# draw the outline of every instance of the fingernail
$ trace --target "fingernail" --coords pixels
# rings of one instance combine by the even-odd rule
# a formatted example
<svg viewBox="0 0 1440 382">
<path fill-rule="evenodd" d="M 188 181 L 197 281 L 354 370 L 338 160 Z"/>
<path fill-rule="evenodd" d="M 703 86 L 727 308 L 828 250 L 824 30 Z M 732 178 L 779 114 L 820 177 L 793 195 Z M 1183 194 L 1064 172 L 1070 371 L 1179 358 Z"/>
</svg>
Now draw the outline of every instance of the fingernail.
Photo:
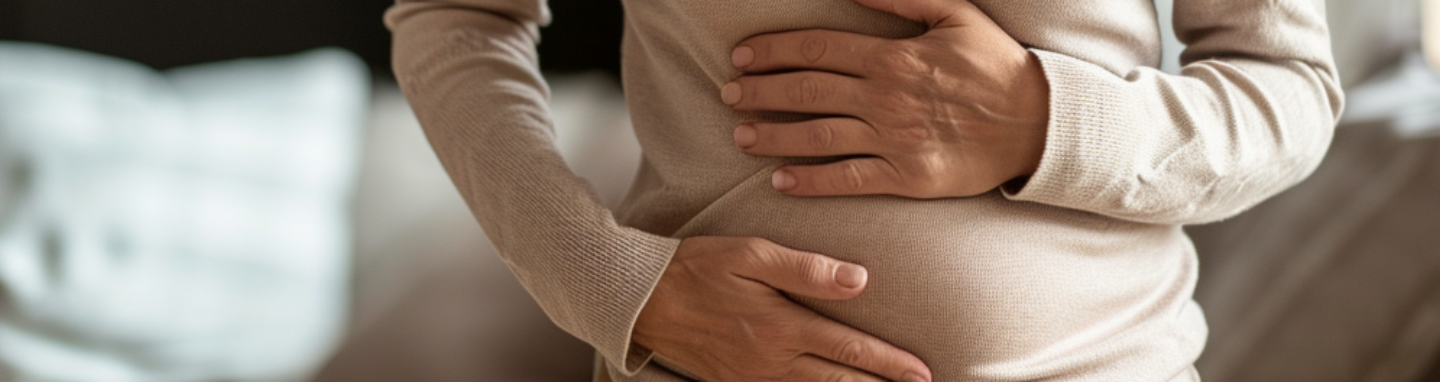
<svg viewBox="0 0 1440 382">
<path fill-rule="evenodd" d="M 835 270 L 835 279 L 837 284 L 847 288 L 858 288 L 865 284 L 867 277 L 867 273 L 865 269 L 857 265 L 849 264 L 842 264 Z"/>
<path fill-rule="evenodd" d="M 739 102 L 742 96 L 741 87 L 737 82 L 729 82 L 722 87 L 721 96 L 724 103 L 728 105 L 733 105 Z"/>
<path fill-rule="evenodd" d="M 930 380 L 923 377 L 919 374 L 912 372 L 905 374 L 903 381 L 906 382 L 930 382 Z"/>
<path fill-rule="evenodd" d="M 782 170 L 777 170 L 772 175 L 772 185 L 776 190 L 783 191 L 793 188 L 796 183 L 794 177 L 787 172 Z"/>
<path fill-rule="evenodd" d="M 748 148 L 756 143 L 758 139 L 756 130 L 751 124 L 740 124 L 734 131 L 734 143 L 742 148 Z"/>
<path fill-rule="evenodd" d="M 754 58 L 754 50 L 747 46 L 739 46 L 732 51 L 732 64 L 738 68 L 742 68 L 752 63 Z"/>
</svg>

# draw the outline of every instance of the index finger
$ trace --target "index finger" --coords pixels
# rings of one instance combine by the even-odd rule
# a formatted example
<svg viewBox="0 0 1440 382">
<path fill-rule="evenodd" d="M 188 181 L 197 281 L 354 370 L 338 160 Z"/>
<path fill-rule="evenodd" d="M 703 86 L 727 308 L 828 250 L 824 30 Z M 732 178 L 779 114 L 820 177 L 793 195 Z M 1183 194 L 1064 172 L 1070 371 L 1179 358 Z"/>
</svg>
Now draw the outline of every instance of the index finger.
<svg viewBox="0 0 1440 382">
<path fill-rule="evenodd" d="M 805 30 L 764 34 L 751 37 L 739 43 L 732 53 L 732 64 L 746 73 L 755 73 L 782 70 L 821 70 L 858 77 L 866 77 L 865 61 L 876 46 L 889 40 L 877 37 L 830 30 L 811 29 Z"/>
<path fill-rule="evenodd" d="M 807 353 L 880 376 L 892 381 L 915 382 L 926 382 L 932 380 L 932 375 L 926 364 L 916 356 L 867 333 L 816 314 L 813 324 L 807 326 L 806 343 L 813 344 L 810 349 L 804 349 Z"/>
</svg>

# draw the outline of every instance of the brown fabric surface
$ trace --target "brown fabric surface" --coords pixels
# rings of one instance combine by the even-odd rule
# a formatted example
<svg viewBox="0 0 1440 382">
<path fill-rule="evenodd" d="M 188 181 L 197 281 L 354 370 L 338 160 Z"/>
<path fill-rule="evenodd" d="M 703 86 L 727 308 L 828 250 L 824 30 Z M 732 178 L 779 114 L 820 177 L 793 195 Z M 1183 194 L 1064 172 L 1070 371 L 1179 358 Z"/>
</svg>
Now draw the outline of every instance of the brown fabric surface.
<svg viewBox="0 0 1440 382">
<path fill-rule="evenodd" d="M 613 215 L 555 154 L 544 84 L 536 69 L 537 28 L 549 20 L 542 0 L 402 0 L 386 17 L 396 37 L 396 73 L 442 162 L 500 254 L 554 322 L 599 351 L 615 380 L 675 380 L 679 377 L 647 361 L 651 354 L 628 339 L 634 320 L 681 238 L 699 235 L 757 236 L 867 266 L 871 281 L 863 297 L 842 303 L 798 299 L 818 311 L 911 351 L 927 362 L 938 380 L 1194 380 L 1193 362 L 1203 347 L 1206 325 L 1191 297 L 1197 269 L 1193 247 L 1178 226 L 1231 216 L 1298 182 L 1315 167 L 1329 141 L 1341 98 L 1329 51 L 1322 0 L 1251 1 L 1187 0 L 1175 4 L 1177 33 L 1188 45 L 1183 76 L 1159 73 L 1159 35 L 1152 1 L 1093 0 L 1061 2 L 976 0 L 977 5 L 1041 58 L 1052 92 L 1047 146 L 1040 168 L 1020 193 L 925 201 L 891 197 L 797 198 L 778 194 L 769 187 L 769 172 L 793 159 L 747 157 L 732 145 L 731 130 L 741 121 L 763 115 L 735 113 L 719 101 L 718 88 L 739 74 L 728 62 L 732 46 L 752 34 L 801 28 L 824 28 L 891 37 L 922 33 L 920 25 L 843 0 L 628 1 L 624 60 L 626 96 L 644 156 L 637 182 Z"/>
<path fill-rule="evenodd" d="M 1440 354 L 1440 138 L 1399 140 L 1380 124 L 1340 128 L 1323 165 L 1309 180 L 1246 213 L 1222 223 L 1189 228 L 1201 256 L 1201 280 L 1195 296 L 1205 308 L 1212 329 L 1209 347 L 1197 365 L 1207 378 L 1228 381 L 1435 381 L 1434 376 L 1423 376 Z"/>
<path fill-rule="evenodd" d="M 1437 352 L 1430 362 L 1429 371 L 1424 374 L 1421 378 L 1414 380 L 1417 382 L 1427 382 L 1440 381 L 1440 352 Z"/>
</svg>

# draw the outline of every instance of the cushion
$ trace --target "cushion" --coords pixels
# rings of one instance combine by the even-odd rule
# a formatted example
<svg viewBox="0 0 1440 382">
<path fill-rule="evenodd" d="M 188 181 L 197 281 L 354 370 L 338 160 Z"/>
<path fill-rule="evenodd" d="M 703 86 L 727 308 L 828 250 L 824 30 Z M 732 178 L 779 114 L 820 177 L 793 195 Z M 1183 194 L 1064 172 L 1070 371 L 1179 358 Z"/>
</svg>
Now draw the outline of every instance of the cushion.
<svg viewBox="0 0 1440 382">
<path fill-rule="evenodd" d="M 0 42 L 0 380 L 139 381 L 298 379 L 321 361 L 337 340 L 347 309 L 349 235 L 346 213 L 356 167 L 369 79 L 363 65 L 349 53 L 331 49 L 278 58 L 242 60 L 181 68 L 162 73 L 123 60 L 38 44 Z"/>
</svg>

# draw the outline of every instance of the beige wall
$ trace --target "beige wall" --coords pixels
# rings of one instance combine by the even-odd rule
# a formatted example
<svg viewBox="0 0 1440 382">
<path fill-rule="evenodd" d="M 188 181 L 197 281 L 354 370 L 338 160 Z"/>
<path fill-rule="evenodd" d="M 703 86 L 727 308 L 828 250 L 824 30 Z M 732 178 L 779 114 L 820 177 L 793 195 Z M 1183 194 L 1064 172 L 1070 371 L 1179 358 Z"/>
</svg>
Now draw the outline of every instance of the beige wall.
<svg viewBox="0 0 1440 382">
<path fill-rule="evenodd" d="M 1423 36 L 1424 48 L 1428 59 L 1432 66 L 1440 69 L 1440 0 L 1426 0 L 1423 13 Z"/>
</svg>

